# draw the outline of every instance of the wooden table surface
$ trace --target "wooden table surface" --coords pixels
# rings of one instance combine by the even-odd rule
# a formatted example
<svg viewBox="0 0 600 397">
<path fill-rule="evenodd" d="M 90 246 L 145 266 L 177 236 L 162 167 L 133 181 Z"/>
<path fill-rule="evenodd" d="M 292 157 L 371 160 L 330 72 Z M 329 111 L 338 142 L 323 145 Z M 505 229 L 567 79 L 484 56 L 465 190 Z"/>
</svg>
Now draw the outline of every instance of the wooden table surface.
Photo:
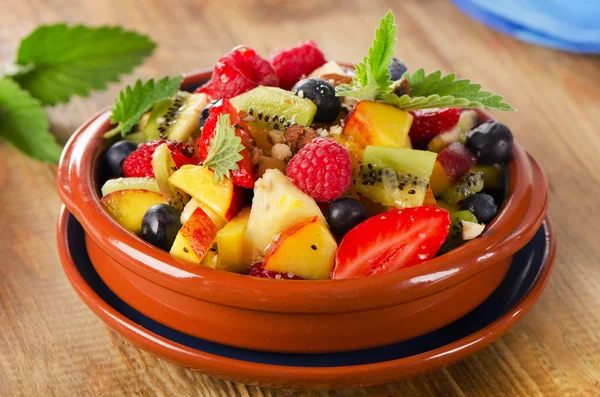
<svg viewBox="0 0 600 397">
<path fill-rule="evenodd" d="M 413 69 L 454 71 L 504 95 L 520 112 L 496 114 L 499 119 L 509 125 L 517 138 L 543 166 L 550 181 L 550 209 L 559 243 L 554 273 L 540 301 L 525 318 L 501 339 L 464 361 L 428 375 L 380 387 L 331 392 L 284 391 L 249 387 L 203 376 L 159 360 L 124 341 L 96 318 L 71 289 L 57 258 L 54 227 L 61 203 L 55 188 L 55 167 L 26 159 L 6 144 L 0 144 L 0 255 L 0 396 L 236 396 L 494 396 L 600 396 L 600 227 L 600 58 L 574 55 L 528 45 L 492 31 L 462 15 L 446 0 L 368 2 L 364 1 L 247 1 L 243 2 L 189 1 L 121 1 L 0 0 L 0 63 L 12 61 L 19 40 L 39 24 L 60 21 L 91 24 L 117 24 L 149 34 L 159 45 L 154 55 L 121 83 L 111 85 L 109 90 L 50 109 L 53 131 L 63 140 L 97 110 L 110 104 L 121 87 L 137 78 L 149 78 L 209 67 L 216 59 L 237 44 L 246 43 L 263 54 L 308 38 L 316 40 L 330 59 L 356 61 L 366 53 L 379 18 L 391 7 L 398 22 L 397 54 Z"/>
</svg>

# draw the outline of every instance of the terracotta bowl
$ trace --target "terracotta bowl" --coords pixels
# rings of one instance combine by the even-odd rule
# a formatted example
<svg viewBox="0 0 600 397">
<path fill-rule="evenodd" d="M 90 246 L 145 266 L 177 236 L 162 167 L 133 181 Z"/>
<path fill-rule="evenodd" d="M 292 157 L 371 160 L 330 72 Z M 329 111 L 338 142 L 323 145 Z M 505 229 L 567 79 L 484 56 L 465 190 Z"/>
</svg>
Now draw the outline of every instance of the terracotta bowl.
<svg viewBox="0 0 600 397">
<path fill-rule="evenodd" d="M 508 164 L 508 182 L 505 200 L 498 215 L 482 235 L 451 252 L 420 265 L 390 274 L 347 280 L 303 281 L 261 279 L 202 267 L 190 267 L 177 262 L 166 252 L 152 246 L 118 225 L 100 204 L 100 193 L 102 154 L 108 145 L 101 135 L 110 128 L 109 111 L 103 110 L 78 129 L 65 148 L 58 170 L 58 190 L 65 205 L 83 226 L 90 258 L 100 277 L 125 302 L 145 315 L 174 329 L 206 340 L 249 349 L 285 352 L 314 353 L 355 350 L 391 344 L 433 331 L 460 318 L 483 302 L 494 290 L 505 276 L 513 255 L 531 239 L 542 223 L 547 211 L 547 182 L 537 163 L 516 143 L 512 159 Z M 183 87 L 193 87 L 210 78 L 210 70 L 186 75 Z M 480 112 L 481 119 L 491 119 L 490 113 Z"/>
</svg>

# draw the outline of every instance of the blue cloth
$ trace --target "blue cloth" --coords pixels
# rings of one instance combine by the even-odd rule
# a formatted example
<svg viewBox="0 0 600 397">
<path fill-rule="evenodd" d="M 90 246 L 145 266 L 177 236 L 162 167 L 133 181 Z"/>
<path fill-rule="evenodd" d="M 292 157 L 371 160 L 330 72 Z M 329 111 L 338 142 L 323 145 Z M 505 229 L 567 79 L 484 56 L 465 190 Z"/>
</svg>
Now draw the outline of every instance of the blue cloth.
<svg viewBox="0 0 600 397">
<path fill-rule="evenodd" d="M 600 0 L 452 0 L 456 6 L 469 16 L 492 28 L 513 36 L 519 40 L 567 51 L 581 53 L 600 54 Z"/>
</svg>

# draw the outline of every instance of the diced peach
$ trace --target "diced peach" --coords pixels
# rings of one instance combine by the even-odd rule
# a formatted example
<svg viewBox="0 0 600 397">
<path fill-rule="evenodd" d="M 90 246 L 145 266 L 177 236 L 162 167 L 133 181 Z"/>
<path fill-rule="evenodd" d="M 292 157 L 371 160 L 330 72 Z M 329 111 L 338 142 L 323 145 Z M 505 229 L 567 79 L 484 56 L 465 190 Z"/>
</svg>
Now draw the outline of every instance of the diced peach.
<svg viewBox="0 0 600 397">
<path fill-rule="evenodd" d="M 170 251 L 171 255 L 180 259 L 197 264 L 201 263 L 204 256 L 212 247 L 217 235 L 218 228 L 206 213 L 200 208 L 196 208 L 185 224 L 182 226 Z"/>
<path fill-rule="evenodd" d="M 122 190 L 111 193 L 103 197 L 101 201 L 113 218 L 123 227 L 132 232 L 137 234 L 141 232 L 141 225 L 143 216 L 149 208 L 156 204 L 166 204 L 166 201 L 162 195 L 158 193 L 139 189 L 131 189 L 129 190 Z"/>
<path fill-rule="evenodd" d="M 246 237 L 246 228 L 250 214 L 250 208 L 245 208 L 217 233 L 216 240 L 219 259 L 219 267 L 225 270 L 235 272 L 246 272 L 250 269 L 252 262 L 252 248 L 250 243 Z"/>
</svg>

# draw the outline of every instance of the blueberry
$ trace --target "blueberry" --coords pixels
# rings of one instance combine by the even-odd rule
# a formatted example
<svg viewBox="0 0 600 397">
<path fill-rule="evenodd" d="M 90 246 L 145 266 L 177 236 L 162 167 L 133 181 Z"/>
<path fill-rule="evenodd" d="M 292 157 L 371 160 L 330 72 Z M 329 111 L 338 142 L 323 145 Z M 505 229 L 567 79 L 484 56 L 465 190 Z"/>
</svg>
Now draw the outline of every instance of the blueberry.
<svg viewBox="0 0 600 397">
<path fill-rule="evenodd" d="M 204 125 L 210 113 L 210 109 L 216 105 L 219 105 L 223 102 L 220 100 L 211 100 L 205 107 L 202 111 L 199 118 L 199 126 L 201 129 Z"/>
<path fill-rule="evenodd" d="M 466 145 L 469 150 L 475 154 L 481 164 L 491 164 L 504 162 L 510 157 L 513 146 L 513 136 L 510 130 L 503 124 L 496 121 L 488 121 L 481 124 L 475 128 L 467 132 L 466 137 Z"/>
<path fill-rule="evenodd" d="M 314 122 L 331 123 L 336 120 L 341 108 L 341 98 L 336 96 L 334 87 L 327 81 L 319 79 L 304 79 L 295 84 L 292 90 L 293 93 L 301 97 L 309 99 L 317 105 L 317 111 L 313 120 Z"/>
<path fill-rule="evenodd" d="M 366 219 L 366 211 L 363 205 L 356 199 L 348 197 L 345 197 L 334 200 L 326 211 L 326 219 L 334 235 L 341 237 L 343 236 L 354 227 Z"/>
<path fill-rule="evenodd" d="M 156 204 L 148 209 L 144 215 L 142 220 L 141 237 L 146 241 L 153 245 L 166 251 L 170 250 L 172 245 L 181 226 L 179 212 L 174 208 L 166 204 Z"/>
<path fill-rule="evenodd" d="M 391 80 L 394 81 L 401 79 L 403 74 L 407 71 L 407 68 L 405 64 L 400 60 L 394 57 L 393 59 L 392 57 L 392 62 L 389 67 L 388 66 L 390 72 Z"/>
<path fill-rule="evenodd" d="M 124 140 L 116 143 L 109 147 L 105 155 L 106 161 L 110 174 L 114 177 L 123 177 L 122 163 L 127 157 L 132 152 L 137 149 L 137 144 L 129 141 Z"/>
<path fill-rule="evenodd" d="M 498 209 L 492 196 L 482 193 L 477 193 L 466 198 L 462 203 L 459 210 L 469 210 L 477 219 L 481 223 L 487 224 L 493 220 L 497 213 Z"/>
</svg>

